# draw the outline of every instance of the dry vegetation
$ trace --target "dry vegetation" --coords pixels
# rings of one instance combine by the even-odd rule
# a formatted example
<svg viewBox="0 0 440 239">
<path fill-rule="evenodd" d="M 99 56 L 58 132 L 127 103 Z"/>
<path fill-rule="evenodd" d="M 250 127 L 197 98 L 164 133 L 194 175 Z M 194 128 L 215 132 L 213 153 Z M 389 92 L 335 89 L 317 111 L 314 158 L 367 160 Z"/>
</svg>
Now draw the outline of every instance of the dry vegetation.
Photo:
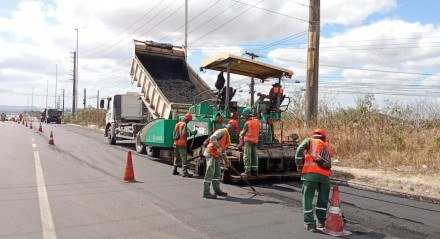
<svg viewBox="0 0 440 239">
<path fill-rule="evenodd" d="M 414 172 L 418 173 L 437 172 L 440 168 L 440 109 L 438 101 L 421 101 L 410 104 L 404 104 L 390 101 L 386 102 L 384 107 L 378 108 L 374 96 L 369 95 L 356 99 L 356 106 L 348 109 L 337 108 L 324 102 L 331 102 L 328 96 L 320 104 L 320 113 L 318 122 L 315 127 L 306 127 L 304 121 L 304 101 L 298 94 L 289 111 L 284 114 L 284 126 L 286 134 L 296 132 L 300 135 L 300 140 L 310 136 L 312 129 L 316 127 L 323 128 L 328 132 L 330 143 L 335 149 L 336 153 L 335 158 L 339 160 L 339 165 L 363 168 L 390 170 L 400 172 Z"/>
<path fill-rule="evenodd" d="M 95 126 L 101 127 L 105 126 L 105 111 L 99 109 L 89 108 L 85 108 L 87 109 L 82 109 L 78 110 L 75 116 L 67 115 L 63 116 L 63 122 L 68 123 L 78 124 L 84 126 L 97 125 Z"/>
</svg>

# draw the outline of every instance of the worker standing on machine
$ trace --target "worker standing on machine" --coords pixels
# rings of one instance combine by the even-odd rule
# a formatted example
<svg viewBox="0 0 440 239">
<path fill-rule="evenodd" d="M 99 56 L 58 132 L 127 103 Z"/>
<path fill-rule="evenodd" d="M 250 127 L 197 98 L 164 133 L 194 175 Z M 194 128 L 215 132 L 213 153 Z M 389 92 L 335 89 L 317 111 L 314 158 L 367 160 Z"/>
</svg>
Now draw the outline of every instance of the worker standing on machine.
<svg viewBox="0 0 440 239">
<path fill-rule="evenodd" d="M 243 159 L 245 168 L 245 172 L 241 176 L 258 176 L 258 163 L 257 146 L 259 139 L 260 127 L 260 123 L 258 119 L 252 116 L 251 112 L 251 108 L 245 108 L 243 111 L 243 115 L 245 116 L 246 122 L 243 129 L 240 134 L 240 137 L 244 143 L 244 150 Z"/>
<path fill-rule="evenodd" d="M 193 174 L 188 173 L 187 156 L 187 137 L 191 135 L 196 135 L 198 130 L 190 131 L 187 125 L 192 119 L 192 115 L 188 112 L 182 119 L 181 121 L 176 124 L 173 134 L 174 144 L 174 155 L 175 153 L 174 162 L 174 168 L 172 174 L 175 175 L 179 175 L 179 172 L 177 170 L 177 163 L 179 159 L 182 164 L 182 177 L 193 177 Z"/>
<path fill-rule="evenodd" d="M 220 180 L 221 172 L 220 165 L 222 157 L 226 157 L 225 153 L 231 142 L 231 135 L 239 131 L 238 121 L 234 120 L 230 120 L 225 128 L 219 129 L 214 132 L 209 139 L 209 142 L 205 151 L 204 150 L 204 155 L 206 158 L 206 170 L 204 180 L 203 198 L 215 199 L 219 196 L 227 196 L 227 193 L 222 191 L 220 188 Z M 210 187 L 211 183 L 214 191 L 214 195 L 210 193 Z"/>
<path fill-rule="evenodd" d="M 319 227 L 324 227 L 326 218 L 328 202 L 330 190 L 330 180 L 331 158 L 330 160 L 332 150 L 327 142 L 327 136 L 325 130 L 321 129 L 317 129 L 312 132 L 314 137 L 305 139 L 298 147 L 296 151 L 295 160 L 299 172 L 302 172 L 301 180 L 303 181 L 302 194 L 302 199 L 304 222 L 305 229 L 312 232 L 317 232 L 315 219 L 314 218 L 312 202 L 316 189 L 318 192 L 318 197 L 315 209 L 319 225 Z"/>
</svg>

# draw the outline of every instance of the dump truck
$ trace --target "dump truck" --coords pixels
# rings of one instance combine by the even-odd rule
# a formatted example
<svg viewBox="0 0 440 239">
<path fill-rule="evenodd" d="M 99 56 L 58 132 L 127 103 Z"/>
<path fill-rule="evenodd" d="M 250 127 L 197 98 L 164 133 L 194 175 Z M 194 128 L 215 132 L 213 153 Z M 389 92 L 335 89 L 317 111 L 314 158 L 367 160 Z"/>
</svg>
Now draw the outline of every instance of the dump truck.
<svg viewBox="0 0 440 239">
<path fill-rule="evenodd" d="M 183 47 L 149 41 L 140 41 L 134 40 L 134 54 L 132 62 L 130 74 L 134 83 L 139 87 L 141 93 L 140 97 L 146 107 L 151 120 L 138 134 L 136 140 L 136 150 L 139 152 L 147 152 L 148 155 L 165 158 L 173 158 L 173 148 L 172 133 L 175 125 L 181 116 L 187 113 L 193 102 L 195 96 L 205 101 L 216 97 L 210 88 L 187 63 Z"/>
<path fill-rule="evenodd" d="M 61 121 L 62 111 L 61 111 L 57 109 L 46 109 L 42 112 L 40 120 L 42 122 L 49 123 L 53 122 L 59 124 L 61 124 Z"/>
<path fill-rule="evenodd" d="M 140 97 L 140 94 L 135 92 L 129 92 L 122 94 L 115 94 L 107 98 L 100 101 L 100 109 L 106 109 L 105 127 L 104 136 L 108 138 L 108 142 L 112 145 L 116 144 L 117 140 L 133 140 L 136 138 L 137 134 L 148 120 L 149 116 L 145 107 Z"/>
<path fill-rule="evenodd" d="M 257 79 L 265 82 L 273 77 L 280 85 L 285 77 L 289 78 L 293 75 L 292 71 L 242 57 L 226 54 L 221 54 L 201 64 L 201 70 L 212 70 L 227 73 L 225 84 L 222 90 L 212 90 L 185 62 L 184 48 L 159 43 L 135 41 L 135 50 L 131 70 L 131 75 L 133 79 L 141 89 L 141 97 L 147 108 L 152 118 L 139 132 L 136 138 L 136 149 L 140 154 L 145 152 L 150 156 L 163 159 L 173 160 L 173 130 L 180 117 L 189 112 L 193 115 L 193 120 L 187 124 L 190 129 L 197 129 L 197 135 L 188 137 L 187 147 L 190 159 L 190 163 L 196 174 L 204 175 L 206 164 L 203 154 L 204 148 L 203 144 L 216 130 L 225 126 L 230 119 L 237 119 L 241 128 L 245 125 L 244 111 L 246 107 L 233 100 L 231 91 L 223 89 L 233 89 L 230 83 L 231 74 Z M 260 133 L 258 146 L 259 166 L 259 176 L 253 176 L 247 179 L 261 179 L 273 177 L 298 177 L 294 157 L 298 136 L 294 135 L 289 136 L 281 135 L 278 140 L 274 136 L 274 125 L 278 123 L 283 133 L 282 111 L 286 110 L 291 101 L 285 95 L 276 100 L 275 108 L 269 100 L 258 101 L 258 112 L 254 111 L 260 122 Z M 243 161 L 243 153 L 238 146 L 238 137 L 234 136 L 227 156 L 233 167 L 242 172 L 244 168 Z M 225 182 L 241 180 L 240 176 L 232 174 L 231 168 L 225 162 L 222 166 L 222 173 L 221 180 Z"/>
</svg>

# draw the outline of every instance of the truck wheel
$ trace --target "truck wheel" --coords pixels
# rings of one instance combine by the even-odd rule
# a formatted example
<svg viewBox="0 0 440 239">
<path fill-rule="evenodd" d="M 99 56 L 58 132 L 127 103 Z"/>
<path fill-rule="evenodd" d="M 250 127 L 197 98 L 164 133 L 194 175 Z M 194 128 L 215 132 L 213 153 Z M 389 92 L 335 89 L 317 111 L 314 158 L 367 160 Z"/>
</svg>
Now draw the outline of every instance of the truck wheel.
<svg viewBox="0 0 440 239">
<path fill-rule="evenodd" d="M 155 147 L 151 146 L 147 146 L 146 148 L 146 152 L 148 156 L 156 158 L 160 157 L 159 156 L 159 149 Z"/>
<path fill-rule="evenodd" d="M 108 137 L 108 141 L 110 145 L 114 145 L 116 144 L 116 140 L 114 134 L 114 129 L 115 125 L 113 123 L 109 128 Z"/>
<path fill-rule="evenodd" d="M 141 143 L 140 134 L 137 134 L 136 141 L 136 151 L 141 154 L 144 154 L 146 150 L 145 146 Z"/>
</svg>

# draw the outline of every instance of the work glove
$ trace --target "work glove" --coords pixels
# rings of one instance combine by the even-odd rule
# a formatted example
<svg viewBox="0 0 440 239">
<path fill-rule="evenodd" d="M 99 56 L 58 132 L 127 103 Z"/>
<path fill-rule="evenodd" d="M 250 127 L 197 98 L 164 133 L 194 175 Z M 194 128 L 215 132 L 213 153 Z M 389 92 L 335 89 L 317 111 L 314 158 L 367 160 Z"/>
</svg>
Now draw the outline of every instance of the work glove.
<svg viewBox="0 0 440 239">
<path fill-rule="evenodd" d="M 302 166 L 297 165 L 297 172 L 301 173 L 302 171 L 303 166 L 301 165 Z"/>
</svg>

